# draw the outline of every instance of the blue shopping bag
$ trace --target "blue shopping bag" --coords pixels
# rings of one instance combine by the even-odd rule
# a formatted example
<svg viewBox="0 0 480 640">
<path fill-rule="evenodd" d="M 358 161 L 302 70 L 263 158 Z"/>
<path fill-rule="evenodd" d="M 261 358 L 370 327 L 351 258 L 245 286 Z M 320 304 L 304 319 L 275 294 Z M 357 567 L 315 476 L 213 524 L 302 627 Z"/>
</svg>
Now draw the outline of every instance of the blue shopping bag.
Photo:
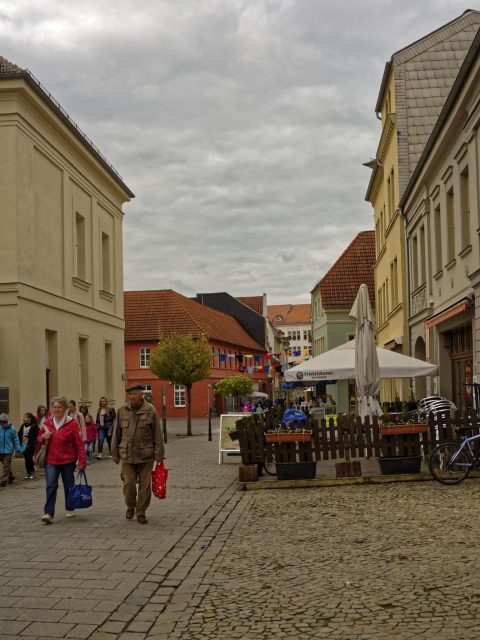
<svg viewBox="0 0 480 640">
<path fill-rule="evenodd" d="M 83 469 L 78 472 L 75 484 L 70 485 L 68 495 L 66 507 L 67 511 L 74 511 L 72 510 L 91 507 L 93 503 L 92 492 L 92 487 L 88 484 L 85 471 Z"/>
</svg>

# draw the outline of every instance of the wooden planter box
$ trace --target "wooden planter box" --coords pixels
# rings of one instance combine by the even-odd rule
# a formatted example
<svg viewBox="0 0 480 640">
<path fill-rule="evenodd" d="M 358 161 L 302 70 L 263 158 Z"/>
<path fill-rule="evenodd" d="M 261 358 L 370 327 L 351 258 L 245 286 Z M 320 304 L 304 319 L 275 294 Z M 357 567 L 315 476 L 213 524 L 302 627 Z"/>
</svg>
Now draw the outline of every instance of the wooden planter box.
<svg viewBox="0 0 480 640">
<path fill-rule="evenodd" d="M 310 442 L 312 435 L 312 431 L 297 432 L 285 433 L 265 433 L 265 438 L 266 442 L 276 443 L 287 442 Z"/>
<path fill-rule="evenodd" d="M 345 461 L 341 462 L 335 463 L 336 476 L 337 478 L 348 477 L 357 477 L 362 475 L 361 465 L 360 461 Z"/>
<path fill-rule="evenodd" d="M 380 433 L 382 436 L 397 435 L 403 435 L 425 433 L 427 432 L 427 425 L 421 423 L 413 424 L 403 424 L 399 423 L 401 424 L 396 424 L 383 426 L 379 428 Z"/>
</svg>

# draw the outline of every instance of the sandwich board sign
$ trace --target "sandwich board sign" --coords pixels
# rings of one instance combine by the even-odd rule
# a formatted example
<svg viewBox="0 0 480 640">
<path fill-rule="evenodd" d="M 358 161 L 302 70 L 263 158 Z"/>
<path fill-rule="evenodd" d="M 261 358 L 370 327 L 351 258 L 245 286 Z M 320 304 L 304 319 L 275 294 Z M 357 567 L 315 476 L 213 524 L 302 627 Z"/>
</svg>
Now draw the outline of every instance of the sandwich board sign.
<svg viewBox="0 0 480 640">
<path fill-rule="evenodd" d="M 237 421 L 251 414 L 247 413 L 236 413 L 234 414 L 222 414 L 220 417 L 219 442 L 219 464 L 223 464 L 223 454 L 226 453 L 232 455 L 240 455 L 240 445 L 238 437 L 235 437 L 236 425 Z"/>
</svg>

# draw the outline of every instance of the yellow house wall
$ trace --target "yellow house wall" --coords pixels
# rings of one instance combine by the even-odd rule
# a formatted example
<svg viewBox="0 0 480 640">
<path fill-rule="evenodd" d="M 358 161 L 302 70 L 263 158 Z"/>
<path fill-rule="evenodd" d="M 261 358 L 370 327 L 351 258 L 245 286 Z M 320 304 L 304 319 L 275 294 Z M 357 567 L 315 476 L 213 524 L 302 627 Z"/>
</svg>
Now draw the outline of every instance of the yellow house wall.
<svg viewBox="0 0 480 640">
<path fill-rule="evenodd" d="M 394 123 L 391 133 L 382 148 L 378 149 L 377 156 L 383 166 L 378 172 L 370 197 L 374 212 L 377 256 L 375 268 L 376 329 L 378 346 L 382 347 L 396 338 L 402 337 L 403 343 L 403 352 L 408 354 L 407 326 L 405 301 L 406 297 L 405 255 L 404 236 L 404 222 L 397 208 L 399 197 L 398 162 L 397 128 Z M 384 380 L 381 383 L 381 401 L 394 401 L 395 397 L 406 398 L 408 391 L 408 381 Z M 389 116 L 395 118 L 395 90 L 393 74 L 391 72 L 385 92 L 385 96 L 382 106 L 382 121 L 387 127 Z M 391 263 L 397 258 L 397 304 L 392 300 Z M 394 209 L 389 216 L 388 197 L 388 181 L 393 167 L 393 195 Z M 382 304 L 379 293 L 384 284 L 386 289 L 386 305 Z M 387 97 L 390 103 L 390 108 L 387 113 Z M 381 218 L 382 210 L 384 214 L 384 220 L 382 225 Z"/>
<path fill-rule="evenodd" d="M 109 396 L 116 404 L 124 401 L 124 332 L 123 309 L 122 206 L 129 196 L 25 83 L 18 81 L 0 82 L 0 255 L 3 261 L 0 276 L 0 385 L 10 388 L 10 415 L 17 424 L 23 413 L 46 401 L 46 331 L 56 332 L 58 358 L 51 376 L 51 394 L 59 394 L 97 405 L 99 396 L 106 394 L 105 341 L 112 344 L 112 385 Z M 75 217 L 77 212 L 85 217 L 86 239 L 85 279 L 77 279 Z M 88 391 L 80 398 L 79 335 L 88 339 Z M 102 276 L 102 231 L 110 237 L 110 288 L 105 292 Z"/>
</svg>

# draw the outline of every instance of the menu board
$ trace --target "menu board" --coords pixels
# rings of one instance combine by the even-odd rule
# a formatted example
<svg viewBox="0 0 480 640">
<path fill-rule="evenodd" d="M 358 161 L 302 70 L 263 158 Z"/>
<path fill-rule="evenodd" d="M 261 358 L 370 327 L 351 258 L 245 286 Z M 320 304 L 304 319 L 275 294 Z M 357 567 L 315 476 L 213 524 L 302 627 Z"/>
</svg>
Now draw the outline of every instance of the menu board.
<svg viewBox="0 0 480 640">
<path fill-rule="evenodd" d="M 233 414 L 222 414 L 220 417 L 219 442 L 219 463 L 223 463 L 223 453 L 240 453 L 240 445 L 238 437 L 235 437 L 236 425 L 237 421 L 252 414 L 246 413 L 237 413 Z"/>
</svg>

